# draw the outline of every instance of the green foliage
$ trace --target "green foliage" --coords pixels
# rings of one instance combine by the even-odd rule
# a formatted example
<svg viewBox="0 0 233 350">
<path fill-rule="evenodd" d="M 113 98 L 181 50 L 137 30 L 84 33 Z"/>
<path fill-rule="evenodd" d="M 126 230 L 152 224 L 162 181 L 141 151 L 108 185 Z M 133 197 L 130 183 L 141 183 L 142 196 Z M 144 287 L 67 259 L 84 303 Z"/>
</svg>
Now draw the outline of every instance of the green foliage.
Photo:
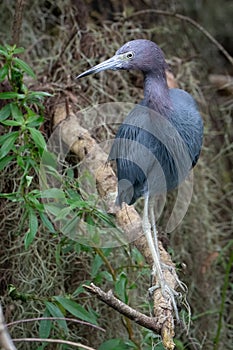
<svg viewBox="0 0 233 350">
<path fill-rule="evenodd" d="M 42 338 L 48 338 L 50 334 L 51 330 L 52 323 L 51 320 L 47 319 L 40 321 L 39 330 L 39 337 Z M 50 313 L 47 308 L 46 309 L 43 314 L 42 317 L 46 318 L 50 317 Z M 66 323 L 65 326 L 66 328 Z"/>
<path fill-rule="evenodd" d="M 89 310 L 89 312 L 82 307 L 81 305 L 74 301 L 69 298 L 62 297 L 58 296 L 55 296 L 54 298 L 60 306 L 61 307 L 65 310 L 67 311 L 74 316 L 82 320 L 93 324 L 97 324 L 96 316 L 93 311 Z"/>
<path fill-rule="evenodd" d="M 47 313 L 51 316 L 57 318 L 58 318 L 57 323 L 59 325 L 60 329 L 64 331 L 65 334 L 69 333 L 68 332 L 67 324 L 65 320 L 63 319 L 58 319 L 60 318 L 64 318 L 64 314 L 63 313 L 59 307 L 59 306 L 51 302 L 45 302 L 46 308 Z"/>
<path fill-rule="evenodd" d="M 7 46 L 0 46 L 0 82 L 6 80 L 11 91 L 0 92 L 0 100 L 3 101 L 3 106 L 0 111 L 0 121 L 4 129 L 4 134 L 0 136 L 0 170 L 7 172 L 13 166 L 17 168 L 17 175 L 21 179 L 14 191 L 0 194 L 1 197 L 21 204 L 23 209 L 22 217 L 19 228 L 26 222 L 28 229 L 25 235 L 25 248 L 29 247 L 35 237 L 38 230 L 39 224 L 38 218 L 41 217 L 43 224 L 54 233 L 53 225 L 43 213 L 43 207 L 39 199 L 39 191 L 32 188 L 31 184 L 38 175 L 39 169 L 40 158 L 46 147 L 46 142 L 40 130 L 40 128 L 44 120 L 43 115 L 43 107 L 41 103 L 46 96 L 51 96 L 46 92 L 36 91 L 30 91 L 24 83 L 24 75 L 26 74 L 35 79 L 36 77 L 33 71 L 27 63 L 17 57 L 17 55 L 24 52 L 24 48 L 17 48 L 14 46 L 5 45 Z"/>
<path fill-rule="evenodd" d="M 127 304 L 128 302 L 127 288 L 128 278 L 126 273 L 125 272 L 121 272 L 117 277 L 117 279 L 115 285 L 115 290 L 117 295 L 123 302 Z"/>
<path fill-rule="evenodd" d="M 101 346 L 97 349 L 100 350 L 123 350 L 138 349 L 134 343 L 130 341 L 124 341 L 121 339 L 110 339 L 101 344 Z"/>
</svg>

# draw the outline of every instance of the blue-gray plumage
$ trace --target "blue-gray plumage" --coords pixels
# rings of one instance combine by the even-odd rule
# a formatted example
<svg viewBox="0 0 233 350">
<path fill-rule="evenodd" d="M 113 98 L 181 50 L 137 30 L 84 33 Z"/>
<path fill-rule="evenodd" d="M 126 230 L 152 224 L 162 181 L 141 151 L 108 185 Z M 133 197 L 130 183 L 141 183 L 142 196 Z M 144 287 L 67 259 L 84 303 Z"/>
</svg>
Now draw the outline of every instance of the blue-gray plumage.
<svg viewBox="0 0 233 350">
<path fill-rule="evenodd" d="M 201 118 L 193 99 L 189 94 L 182 90 L 178 89 L 170 89 L 167 101 L 167 108 L 164 108 L 163 114 L 159 114 L 159 109 L 155 104 L 152 112 L 146 108 L 140 106 L 146 106 L 145 99 L 129 114 L 123 123 L 119 128 L 108 159 L 116 160 L 117 164 L 118 186 L 118 192 L 117 203 L 121 205 L 124 201 L 128 204 L 132 204 L 139 198 L 149 192 L 150 195 L 160 194 L 173 189 L 179 185 L 187 176 L 192 167 L 196 164 L 201 150 L 203 127 Z M 148 157 L 143 157 L 144 150 L 141 150 L 141 144 L 154 155 L 154 159 L 148 162 Z M 132 143 L 128 142 L 124 148 L 125 139 L 135 141 Z M 158 176 L 161 166 L 164 177 Z M 175 156 L 172 156 L 170 147 L 175 152 Z M 153 172 L 152 179 L 148 178 L 151 171 Z M 124 179 L 128 181 L 121 181 Z"/>
<path fill-rule="evenodd" d="M 190 94 L 180 89 L 168 89 L 165 71 L 167 67 L 162 50 L 154 43 L 148 40 L 141 39 L 128 42 L 119 49 L 113 57 L 80 74 L 78 78 L 108 69 L 117 70 L 140 70 L 144 76 L 144 98 L 129 114 L 119 128 L 109 156 L 109 160 L 117 160 L 118 192 L 117 203 L 121 205 L 122 203 L 133 204 L 141 195 L 145 198 L 143 226 L 154 261 L 154 273 L 156 273 L 164 296 L 171 299 L 177 315 L 176 303 L 174 299 L 175 293 L 164 280 L 159 254 L 154 216 L 149 203 L 150 197 L 171 190 L 180 184 L 187 176 L 192 167 L 197 163 L 202 145 L 203 131 L 203 123 L 195 102 Z M 154 235 L 154 241 L 151 235 L 151 225 L 149 221 L 149 213 L 151 218 Z"/>
</svg>

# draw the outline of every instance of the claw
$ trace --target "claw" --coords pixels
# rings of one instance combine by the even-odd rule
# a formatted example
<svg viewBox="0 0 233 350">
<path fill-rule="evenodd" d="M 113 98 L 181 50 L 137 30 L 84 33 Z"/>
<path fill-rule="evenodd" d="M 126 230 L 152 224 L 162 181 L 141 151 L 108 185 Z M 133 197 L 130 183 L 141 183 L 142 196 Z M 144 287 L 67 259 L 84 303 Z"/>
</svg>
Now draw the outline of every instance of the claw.
<svg viewBox="0 0 233 350">
<path fill-rule="evenodd" d="M 156 285 L 151 286 L 148 290 L 149 297 L 151 298 L 153 295 L 155 291 L 155 290 L 160 288 L 160 287 L 158 284 Z"/>
</svg>

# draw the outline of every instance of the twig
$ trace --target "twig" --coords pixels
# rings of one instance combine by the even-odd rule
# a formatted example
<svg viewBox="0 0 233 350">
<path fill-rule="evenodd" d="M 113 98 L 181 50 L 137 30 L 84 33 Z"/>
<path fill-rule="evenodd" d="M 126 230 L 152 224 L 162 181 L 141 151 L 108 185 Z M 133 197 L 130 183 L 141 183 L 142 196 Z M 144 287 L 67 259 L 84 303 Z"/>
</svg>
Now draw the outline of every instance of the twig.
<svg viewBox="0 0 233 350">
<path fill-rule="evenodd" d="M 7 330 L 4 320 L 4 318 L 1 305 L 0 303 L 0 345 L 3 350 L 17 350 L 13 343 L 13 342 Z"/>
<path fill-rule="evenodd" d="M 13 46 L 14 44 L 18 46 L 20 38 L 21 28 L 22 24 L 23 12 L 24 7 L 26 3 L 26 0 L 17 0 L 15 8 L 14 18 L 13 22 L 12 31 L 12 42 Z"/>
<path fill-rule="evenodd" d="M 103 291 L 103 290 L 91 283 L 90 286 L 84 285 L 83 286 L 87 291 L 95 295 L 99 299 L 117 311 L 135 322 L 140 325 L 157 333 L 160 333 L 161 329 L 158 326 L 155 318 L 147 316 L 137 311 L 126 304 L 114 296 L 112 291 L 110 289 L 107 293 Z"/>
<path fill-rule="evenodd" d="M 93 248 L 95 252 L 99 255 L 105 264 L 109 271 L 114 281 L 116 281 L 116 274 L 110 263 L 106 257 L 101 249 L 97 248 L 93 247 L 95 248 Z"/>
<path fill-rule="evenodd" d="M 233 58 L 221 44 L 201 25 L 191 18 L 187 16 L 173 12 L 166 11 L 162 10 L 146 9 L 147 10 L 142 10 L 134 13 L 125 19 L 129 19 L 136 16 L 148 14 L 152 13 L 156 13 L 158 15 L 173 17 L 178 19 L 189 23 L 204 34 L 219 50 L 225 57 L 229 62 L 232 66 L 233 64 Z"/>
<path fill-rule="evenodd" d="M 56 339 L 40 338 L 23 338 L 19 339 L 14 339 L 15 342 L 23 342 L 21 341 L 28 342 L 42 342 L 53 343 L 57 343 L 69 345 L 82 348 L 82 349 L 89 350 L 95 350 L 94 348 L 86 346 L 80 343 L 77 343 L 65 340 L 60 339 Z"/>
<path fill-rule="evenodd" d="M 229 76 L 230 75 L 216 74 L 210 74 L 209 77 L 209 82 L 215 87 L 219 90 L 223 90 L 227 93 L 229 94 L 233 94 L 233 77 Z"/>
<path fill-rule="evenodd" d="M 29 322 L 32 322 L 46 320 L 63 320 L 72 322 L 77 323 L 88 326 L 90 326 L 99 330 L 105 332 L 105 329 L 102 328 L 98 326 L 85 321 L 83 321 L 71 318 L 59 317 L 40 317 L 36 318 L 24 319 L 11 322 L 7 324 L 8 327 L 11 326 L 18 324 Z"/>
</svg>

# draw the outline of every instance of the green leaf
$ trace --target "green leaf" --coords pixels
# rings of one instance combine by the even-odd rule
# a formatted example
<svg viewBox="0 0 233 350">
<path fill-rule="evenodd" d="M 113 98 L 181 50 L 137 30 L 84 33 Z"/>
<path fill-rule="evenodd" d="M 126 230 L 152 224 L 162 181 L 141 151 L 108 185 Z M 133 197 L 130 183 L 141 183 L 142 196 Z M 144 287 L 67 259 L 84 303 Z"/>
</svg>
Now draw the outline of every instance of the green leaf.
<svg viewBox="0 0 233 350">
<path fill-rule="evenodd" d="M 36 232 L 37 234 L 38 224 L 38 220 L 35 212 L 32 208 L 29 212 L 29 228 L 33 236 L 34 239 Z"/>
<path fill-rule="evenodd" d="M 25 124 L 29 126 L 30 127 L 37 127 L 41 125 L 43 123 L 44 119 L 43 117 L 37 114 L 34 113 L 30 115 L 29 116 L 26 120 Z"/>
<path fill-rule="evenodd" d="M 185 348 L 184 344 L 179 340 L 178 339 L 174 339 L 174 342 L 176 346 L 177 350 L 184 350 Z"/>
<path fill-rule="evenodd" d="M 41 193 L 41 198 L 48 198 L 61 199 L 59 198 L 65 199 L 65 195 L 63 191 L 64 190 L 62 190 L 58 188 L 51 188 L 49 189 L 43 190 Z"/>
<path fill-rule="evenodd" d="M 61 304 L 63 308 L 76 317 L 80 319 L 96 325 L 97 325 L 97 321 L 95 316 L 94 318 L 94 315 L 92 315 L 85 309 L 79 304 L 74 301 L 71 300 L 63 297 L 57 296 L 55 296 L 54 299 L 56 299 L 57 302 Z"/>
<path fill-rule="evenodd" d="M 25 180 L 26 178 L 26 186 L 29 187 L 30 187 L 31 184 L 34 177 L 32 176 L 26 175 Z"/>
<path fill-rule="evenodd" d="M 45 302 L 46 307 L 50 315 L 54 317 L 60 318 L 64 318 L 64 316 L 59 307 L 53 303 L 49 302 Z M 67 325 L 66 320 L 59 320 L 55 321 L 57 322 L 59 326 L 66 334 L 68 333 L 68 329 Z"/>
<path fill-rule="evenodd" d="M 21 110 L 18 107 L 16 103 L 11 103 L 10 105 L 12 117 L 16 120 L 21 122 L 22 124 L 24 121 L 23 114 Z"/>
<path fill-rule="evenodd" d="M 64 317 L 63 313 L 61 311 L 58 306 L 48 301 L 46 302 L 45 303 L 46 307 L 51 316 L 56 317 L 60 317 L 58 318 Z M 56 321 L 61 329 L 66 333 L 68 333 L 68 329 L 67 325 L 66 320 L 58 320 Z"/>
<path fill-rule="evenodd" d="M 39 337 L 42 338 L 48 338 L 50 334 L 51 330 L 51 326 L 52 324 L 51 320 L 41 320 L 39 326 Z M 46 309 L 42 317 L 49 317 L 51 316 L 48 310 Z"/>
<path fill-rule="evenodd" d="M 20 94 L 16 92 L 1 92 L 0 95 L 0 99 L 12 99 L 16 98 L 21 99 L 25 98 L 25 95 L 24 94 Z"/>
<path fill-rule="evenodd" d="M 69 235 L 70 238 L 73 235 L 77 236 L 77 226 L 80 220 L 78 216 L 72 215 L 72 216 L 68 222 L 68 219 L 65 225 L 63 225 L 62 231 L 64 235 Z M 81 239 L 81 236 L 80 237 Z"/>
<path fill-rule="evenodd" d="M 110 339 L 101 344 L 98 350 L 128 350 L 129 348 L 124 342 L 123 340 L 119 339 Z"/>
<path fill-rule="evenodd" d="M 19 135 L 19 132 L 14 132 L 8 135 L 10 136 L 4 141 L 0 150 L 0 159 L 6 156 L 9 152 L 9 151 L 13 149 L 15 142 L 17 139 Z"/>
<path fill-rule="evenodd" d="M 11 45 L 5 44 L 4 48 L 8 51 L 6 52 L 12 52 L 16 47 L 16 45 L 11 46 L 13 45 Z"/>
<path fill-rule="evenodd" d="M 36 211 L 40 211 L 43 210 L 43 204 L 39 201 L 38 200 L 33 194 L 29 193 L 27 196 L 28 203 L 30 201 L 32 205 L 33 206 L 34 206 Z"/>
<path fill-rule="evenodd" d="M 8 126 L 21 126 L 22 124 L 22 122 L 13 120 L 6 120 L 1 122 L 3 123 L 1 124 Z"/>
<path fill-rule="evenodd" d="M 101 281 L 105 280 L 110 282 L 114 282 L 113 280 L 113 276 L 107 271 L 101 271 L 99 274 L 100 279 Z"/>
<path fill-rule="evenodd" d="M 24 52 L 26 50 L 22 47 L 18 47 L 20 48 L 15 48 L 14 50 L 14 54 L 19 54 Z"/>
<path fill-rule="evenodd" d="M 69 218 L 66 218 L 68 214 L 69 215 L 71 212 L 71 208 L 69 207 L 65 207 L 61 209 L 58 213 L 56 217 L 56 221 L 63 219 L 67 219 Z M 70 222 L 69 223 L 70 225 Z"/>
<path fill-rule="evenodd" d="M 52 214 L 52 215 L 57 216 L 59 212 L 60 212 L 63 206 L 61 206 L 58 202 L 57 206 L 56 204 L 49 203 L 45 203 L 44 206 L 45 210 Z"/>
<path fill-rule="evenodd" d="M 99 270 L 99 269 L 103 263 L 103 262 L 102 258 L 98 255 L 96 253 L 96 255 L 93 261 L 91 271 L 91 277 L 93 280 L 96 276 Z"/>
<path fill-rule="evenodd" d="M 27 249 L 34 239 L 38 229 L 38 220 L 36 214 L 34 210 L 30 208 L 29 211 L 29 230 L 26 235 L 24 241 L 25 249 Z"/>
<path fill-rule="evenodd" d="M 25 168 L 27 161 L 27 157 L 23 157 L 22 155 L 18 155 L 17 158 L 17 163 L 24 171 L 25 169 Z"/>
<path fill-rule="evenodd" d="M 9 104 L 5 105 L 0 111 L 0 121 L 2 121 L 6 119 L 10 116 L 11 110 L 11 105 Z"/>
<path fill-rule="evenodd" d="M 22 196 L 18 192 L 15 192 L 11 193 L 0 193 L 0 198 L 6 198 L 12 201 L 13 202 L 22 202 L 23 200 Z"/>
<path fill-rule="evenodd" d="M 5 78 L 8 73 L 8 66 L 5 64 L 0 70 L 0 82 L 2 82 Z"/>
<path fill-rule="evenodd" d="M 116 293 L 121 300 L 126 303 L 128 302 L 128 298 L 126 290 L 127 283 L 128 281 L 127 276 L 123 271 L 118 277 L 116 282 L 115 285 L 115 289 Z"/>
<path fill-rule="evenodd" d="M 13 60 L 18 66 L 19 67 L 26 73 L 33 78 L 36 79 L 36 75 L 35 74 L 31 68 L 27 63 L 20 59 L 16 57 L 14 58 L 13 59 Z"/>
<path fill-rule="evenodd" d="M 49 97 L 53 96 L 53 95 L 47 92 L 39 91 L 30 91 L 27 96 L 29 98 L 33 98 L 41 100 L 42 99 L 45 97 Z"/>
<path fill-rule="evenodd" d="M 40 215 L 43 225 L 52 233 L 56 233 L 56 230 L 55 230 L 53 225 L 51 221 L 49 219 L 45 213 L 41 212 L 40 211 Z"/>
<path fill-rule="evenodd" d="M 41 97 L 49 97 L 53 96 L 53 95 L 47 92 L 41 91 L 34 91 L 30 93 L 31 95 Z"/>
<path fill-rule="evenodd" d="M 32 138 L 36 146 L 40 149 L 44 150 L 46 147 L 46 143 L 44 138 L 40 131 L 34 128 L 29 127 L 28 129 L 30 132 Z"/>
<path fill-rule="evenodd" d="M 10 162 L 11 164 L 11 161 L 16 157 L 12 156 L 7 156 L 3 158 L 0 160 L 0 171 L 4 169 Z"/>
<path fill-rule="evenodd" d="M 6 49 L 2 46 L 0 46 L 0 55 L 4 55 L 3 56 L 8 58 L 9 56 L 9 55 Z"/>
<path fill-rule="evenodd" d="M 78 295 L 85 292 L 85 290 L 81 284 L 76 290 L 72 293 L 73 297 L 78 297 Z M 86 280 L 85 283 L 86 286 L 88 284 Z"/>
<path fill-rule="evenodd" d="M 19 133 L 20 132 L 16 131 L 14 132 L 7 133 L 5 134 L 0 136 L 0 145 L 3 145 L 6 140 L 12 137 L 12 135 L 18 134 L 17 135 L 18 137 Z"/>
<path fill-rule="evenodd" d="M 111 226 L 109 227 L 116 227 L 115 223 L 113 221 L 111 216 L 110 215 L 99 210 L 95 210 L 95 214 L 97 218 L 98 218 L 109 225 Z"/>
<path fill-rule="evenodd" d="M 60 266 L 61 262 L 61 244 L 57 244 L 56 246 L 55 257 L 56 265 L 59 266 Z"/>
</svg>

